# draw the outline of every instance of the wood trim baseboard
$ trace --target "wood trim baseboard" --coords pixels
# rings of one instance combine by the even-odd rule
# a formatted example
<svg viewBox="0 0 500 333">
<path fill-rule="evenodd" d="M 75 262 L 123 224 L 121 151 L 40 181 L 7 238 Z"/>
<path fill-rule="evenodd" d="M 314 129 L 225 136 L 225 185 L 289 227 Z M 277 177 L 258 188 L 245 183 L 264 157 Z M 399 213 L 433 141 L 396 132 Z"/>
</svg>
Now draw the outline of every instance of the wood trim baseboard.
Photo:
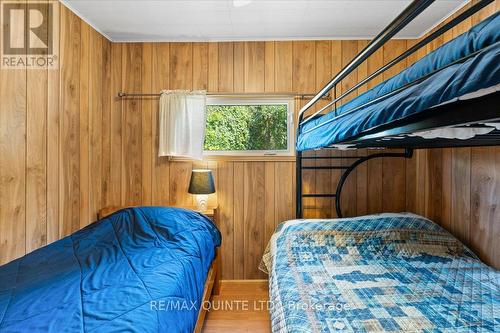
<svg viewBox="0 0 500 333">
<path fill-rule="evenodd" d="M 260 283 L 264 283 L 270 281 L 267 279 L 231 279 L 229 280 L 220 280 L 221 284 L 227 284 L 225 285 L 232 284 L 247 284 Z"/>
</svg>

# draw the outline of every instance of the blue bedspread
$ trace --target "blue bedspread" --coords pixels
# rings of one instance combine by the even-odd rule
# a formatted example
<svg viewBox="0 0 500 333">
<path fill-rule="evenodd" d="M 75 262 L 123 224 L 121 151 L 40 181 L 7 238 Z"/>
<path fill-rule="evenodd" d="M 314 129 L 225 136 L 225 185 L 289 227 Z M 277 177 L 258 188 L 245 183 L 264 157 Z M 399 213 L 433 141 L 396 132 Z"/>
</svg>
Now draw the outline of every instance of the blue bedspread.
<svg viewBox="0 0 500 333">
<path fill-rule="evenodd" d="M 263 263 L 270 275 L 271 316 L 273 332 L 378 332 L 387 331 L 422 332 L 500 332 L 500 272 L 484 264 L 468 249 L 449 233 L 434 223 L 422 217 L 410 214 L 382 214 L 355 218 L 331 220 L 300 220 L 288 221 L 280 225 L 273 236 L 263 259 Z"/>
<path fill-rule="evenodd" d="M 335 120 L 335 114 L 331 112 L 306 123 L 301 126 L 297 142 L 297 150 L 300 151 L 324 147 L 333 144 L 340 143 L 375 127 L 408 117 L 443 103 L 451 101 L 459 97 L 487 88 L 496 86 L 500 84 L 500 13 L 496 13 L 467 32 L 440 47 L 395 76 L 385 81 L 354 99 L 337 108 L 337 114 L 341 115 L 368 102 L 373 103 Z M 377 98 L 394 91 L 428 74 L 432 75 L 422 82 L 401 91 L 390 97 L 374 102 Z M 462 58 L 470 55 L 474 55 L 464 62 L 454 64 L 441 71 L 433 73 L 437 70 L 453 63 Z M 327 125 L 315 128 L 319 124 L 329 121 Z"/>
<path fill-rule="evenodd" d="M 195 212 L 176 208 L 144 207 L 122 210 L 75 233 L 12 262 L 0 267 L 0 332 L 186 332 L 193 332 L 208 270 L 214 257 L 215 247 L 220 245 L 220 233 L 208 218 Z"/>
</svg>

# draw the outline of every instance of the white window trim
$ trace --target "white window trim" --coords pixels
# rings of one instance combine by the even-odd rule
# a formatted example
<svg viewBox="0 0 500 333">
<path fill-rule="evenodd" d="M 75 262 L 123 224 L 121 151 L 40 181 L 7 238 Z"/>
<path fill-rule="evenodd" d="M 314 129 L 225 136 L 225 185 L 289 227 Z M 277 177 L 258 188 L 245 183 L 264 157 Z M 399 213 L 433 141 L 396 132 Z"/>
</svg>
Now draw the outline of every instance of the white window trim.
<svg viewBox="0 0 500 333">
<path fill-rule="evenodd" d="M 248 150 L 226 151 L 203 151 L 203 155 L 208 157 L 213 156 L 232 156 L 236 157 L 279 156 L 295 156 L 295 149 L 294 106 L 294 97 L 271 97 L 267 96 L 263 97 L 256 96 L 248 97 L 214 97 L 207 96 L 207 105 L 234 105 L 277 104 L 287 104 L 287 110 L 288 114 L 287 119 L 287 150 Z"/>
</svg>

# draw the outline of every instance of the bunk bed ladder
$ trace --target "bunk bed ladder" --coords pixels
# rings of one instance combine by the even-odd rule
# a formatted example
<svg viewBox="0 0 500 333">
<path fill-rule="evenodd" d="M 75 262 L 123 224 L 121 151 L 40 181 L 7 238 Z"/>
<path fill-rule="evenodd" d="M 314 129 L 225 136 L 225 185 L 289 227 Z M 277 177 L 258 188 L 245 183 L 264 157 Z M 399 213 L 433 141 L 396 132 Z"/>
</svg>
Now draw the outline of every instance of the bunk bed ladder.
<svg viewBox="0 0 500 333">
<path fill-rule="evenodd" d="M 302 156 L 302 152 L 297 152 L 296 161 L 296 186 L 297 190 L 296 195 L 296 218 L 303 218 L 303 198 L 335 198 L 335 206 L 337 215 L 339 218 L 343 218 L 341 203 L 341 196 L 343 187 L 349 175 L 361 164 L 369 160 L 377 158 L 412 158 L 413 154 L 413 149 L 405 149 L 405 152 L 384 152 L 362 156 L 336 156 L 306 157 Z M 304 194 L 303 191 L 302 174 L 303 170 L 341 170 L 342 172 L 335 193 L 312 193 Z M 331 159 L 355 159 L 350 165 L 332 166 L 303 166 L 303 160 Z"/>
</svg>

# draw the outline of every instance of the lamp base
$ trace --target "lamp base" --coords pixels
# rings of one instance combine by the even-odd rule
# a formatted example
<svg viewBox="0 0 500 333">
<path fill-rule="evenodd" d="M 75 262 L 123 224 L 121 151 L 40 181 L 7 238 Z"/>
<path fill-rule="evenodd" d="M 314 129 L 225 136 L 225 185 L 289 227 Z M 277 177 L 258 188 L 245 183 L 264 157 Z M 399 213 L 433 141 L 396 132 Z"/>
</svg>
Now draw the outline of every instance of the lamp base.
<svg viewBox="0 0 500 333">
<path fill-rule="evenodd" d="M 197 210 L 201 212 L 206 211 L 208 207 L 208 195 L 195 195 L 196 198 Z"/>
</svg>

